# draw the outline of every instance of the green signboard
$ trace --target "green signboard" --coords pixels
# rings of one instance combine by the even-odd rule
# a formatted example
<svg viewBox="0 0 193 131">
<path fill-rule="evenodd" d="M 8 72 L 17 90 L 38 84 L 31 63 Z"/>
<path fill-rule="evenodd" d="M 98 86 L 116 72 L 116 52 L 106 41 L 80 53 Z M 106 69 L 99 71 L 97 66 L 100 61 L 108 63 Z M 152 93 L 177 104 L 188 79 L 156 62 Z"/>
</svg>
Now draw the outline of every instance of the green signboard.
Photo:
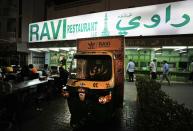
<svg viewBox="0 0 193 131">
<path fill-rule="evenodd" d="M 193 23 L 193 11 L 192 4 L 193 6 L 193 1 L 180 1 L 178 2 L 168 3 L 164 4 L 154 5 L 141 7 L 124 9 L 103 12 L 84 15 L 64 18 L 46 21 L 35 23 L 31 23 L 29 26 L 29 42 L 57 41 L 60 40 L 72 40 L 80 38 L 100 37 L 105 36 L 113 36 L 124 35 L 125 37 L 136 36 L 145 36 L 166 35 L 189 34 L 193 34 L 193 29 L 192 31 Z"/>
</svg>

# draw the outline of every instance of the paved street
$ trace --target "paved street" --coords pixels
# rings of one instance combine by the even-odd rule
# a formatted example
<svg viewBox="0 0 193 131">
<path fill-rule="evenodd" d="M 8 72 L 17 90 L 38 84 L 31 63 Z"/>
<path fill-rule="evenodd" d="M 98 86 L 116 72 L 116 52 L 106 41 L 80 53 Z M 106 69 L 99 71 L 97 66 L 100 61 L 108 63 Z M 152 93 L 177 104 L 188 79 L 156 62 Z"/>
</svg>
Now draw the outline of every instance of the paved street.
<svg viewBox="0 0 193 131">
<path fill-rule="evenodd" d="M 21 130 L 20 131 L 72 131 L 72 128 L 70 126 L 70 118 L 71 116 L 68 107 L 66 99 L 60 96 L 57 97 L 49 101 L 45 101 L 40 104 L 42 108 L 38 110 L 33 106 L 31 106 L 26 110 L 23 113 L 21 119 L 22 120 L 20 126 Z M 137 93 L 136 89 L 135 84 L 134 82 L 125 82 L 124 99 L 124 103 L 122 108 L 117 112 L 119 117 L 118 118 L 112 125 L 104 125 L 106 126 L 102 128 L 100 127 L 94 127 L 94 129 L 101 130 L 122 131 L 136 131 L 135 127 L 136 121 L 135 123 L 136 109 L 136 103 Z M 162 90 L 167 94 L 174 100 L 176 100 L 179 104 L 183 104 L 184 103 L 187 108 L 192 109 L 193 109 L 193 100 L 192 102 L 193 96 L 193 87 L 191 83 L 182 83 L 172 82 L 172 86 L 168 86 L 167 83 L 163 83 L 162 86 Z M 11 131 L 19 131 L 15 128 Z"/>
<path fill-rule="evenodd" d="M 68 108 L 67 101 L 62 96 L 48 102 L 44 102 L 42 105 L 42 110 L 36 111 L 38 110 L 32 109 L 32 108 L 25 112 L 24 113 L 23 120 L 21 124 L 21 130 L 24 131 L 70 131 L 72 130 L 69 123 L 70 121 L 70 114 Z M 124 104 L 123 108 L 118 111 L 119 117 L 121 119 L 117 119 L 115 124 L 111 125 L 108 126 L 103 128 L 99 127 L 100 130 L 108 130 L 106 129 L 113 131 L 134 131 L 135 129 L 135 124 L 136 104 L 136 89 L 134 85 L 134 83 L 131 83 L 125 82 L 125 91 Z"/>
</svg>

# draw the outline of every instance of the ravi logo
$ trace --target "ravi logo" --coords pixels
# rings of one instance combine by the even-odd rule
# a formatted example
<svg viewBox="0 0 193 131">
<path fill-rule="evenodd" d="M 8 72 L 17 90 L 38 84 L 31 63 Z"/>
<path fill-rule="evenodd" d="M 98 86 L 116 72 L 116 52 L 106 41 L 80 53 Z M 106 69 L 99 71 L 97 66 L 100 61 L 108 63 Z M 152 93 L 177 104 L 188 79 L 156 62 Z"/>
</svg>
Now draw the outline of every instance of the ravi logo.
<svg viewBox="0 0 193 131">
<path fill-rule="evenodd" d="M 59 20 L 54 20 L 37 23 L 33 23 L 29 25 L 29 42 L 38 41 L 43 41 L 56 40 L 61 39 L 59 40 L 64 40 L 66 37 L 66 19 L 57 19 Z"/>
</svg>

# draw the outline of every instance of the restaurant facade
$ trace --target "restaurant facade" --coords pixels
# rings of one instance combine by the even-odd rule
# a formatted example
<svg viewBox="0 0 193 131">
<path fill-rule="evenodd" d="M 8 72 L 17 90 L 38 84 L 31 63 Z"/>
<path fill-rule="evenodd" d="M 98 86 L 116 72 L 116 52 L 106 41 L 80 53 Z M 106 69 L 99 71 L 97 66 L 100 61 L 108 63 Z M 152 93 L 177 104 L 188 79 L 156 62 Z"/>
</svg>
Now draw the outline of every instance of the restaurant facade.
<svg viewBox="0 0 193 131">
<path fill-rule="evenodd" d="M 192 1 L 179 1 L 177 2 L 165 3 L 146 6 L 113 10 L 74 16 L 57 18 L 59 16 L 57 12 L 56 17 L 57 19 L 52 18 L 52 13 L 47 17 L 51 20 L 32 23 L 29 24 L 29 31 L 28 38 L 31 61 L 28 63 L 33 63 L 41 68 L 44 63 L 49 64 L 49 66 L 59 66 L 62 59 L 66 58 L 67 66 L 64 68 L 69 68 L 70 62 L 76 50 L 76 43 L 77 39 L 114 36 L 125 36 L 125 67 L 130 58 L 136 63 L 136 71 L 140 73 L 144 73 L 148 72 L 148 68 L 150 61 L 155 57 L 157 60 L 158 71 L 161 71 L 162 61 L 167 60 L 173 73 L 171 79 L 186 81 L 189 70 L 189 64 L 193 58 L 193 32 L 191 28 L 193 27 L 193 20 L 192 22 L 193 15 L 191 6 L 193 3 Z M 55 7 L 56 12 L 59 7 Z M 51 8 L 48 8 L 48 13 Z"/>
</svg>

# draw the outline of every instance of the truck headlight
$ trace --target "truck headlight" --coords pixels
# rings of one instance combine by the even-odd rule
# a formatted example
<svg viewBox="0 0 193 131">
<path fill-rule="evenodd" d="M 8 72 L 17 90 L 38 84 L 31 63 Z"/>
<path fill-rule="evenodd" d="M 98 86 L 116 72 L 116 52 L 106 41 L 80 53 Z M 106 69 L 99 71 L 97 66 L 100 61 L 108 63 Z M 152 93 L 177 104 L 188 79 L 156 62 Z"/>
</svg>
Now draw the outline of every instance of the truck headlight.
<svg viewBox="0 0 193 131">
<path fill-rule="evenodd" d="M 86 96 L 85 91 L 85 89 L 83 88 L 78 88 L 78 93 L 79 91 L 78 95 L 79 94 L 80 101 L 84 101 L 85 99 L 85 94 Z"/>
<path fill-rule="evenodd" d="M 84 101 L 85 99 L 85 93 L 79 93 L 79 95 L 80 101 Z"/>
<path fill-rule="evenodd" d="M 63 97 L 64 96 L 66 98 L 70 97 L 69 96 L 69 93 L 66 86 L 63 86 L 61 93 Z"/>
<path fill-rule="evenodd" d="M 111 91 L 108 95 L 104 96 L 100 96 L 98 100 L 100 104 L 105 104 L 111 101 L 112 98 Z"/>
</svg>

